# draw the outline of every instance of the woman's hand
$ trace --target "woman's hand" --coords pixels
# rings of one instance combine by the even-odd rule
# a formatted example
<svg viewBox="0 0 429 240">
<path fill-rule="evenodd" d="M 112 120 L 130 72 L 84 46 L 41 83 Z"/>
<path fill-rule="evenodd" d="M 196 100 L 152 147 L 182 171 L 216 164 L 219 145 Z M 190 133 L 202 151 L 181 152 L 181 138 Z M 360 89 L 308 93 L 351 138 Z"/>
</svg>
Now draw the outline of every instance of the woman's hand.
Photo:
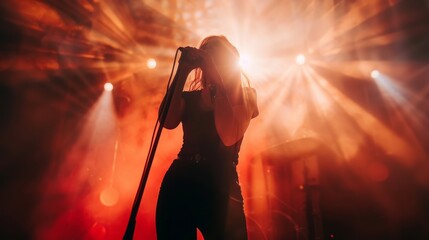
<svg viewBox="0 0 429 240">
<path fill-rule="evenodd" d="M 206 60 L 209 56 L 208 53 L 203 50 L 192 47 L 186 47 L 181 49 L 182 54 L 179 60 L 179 63 L 184 67 L 188 69 L 192 70 L 196 68 L 202 68 L 205 64 Z"/>
</svg>

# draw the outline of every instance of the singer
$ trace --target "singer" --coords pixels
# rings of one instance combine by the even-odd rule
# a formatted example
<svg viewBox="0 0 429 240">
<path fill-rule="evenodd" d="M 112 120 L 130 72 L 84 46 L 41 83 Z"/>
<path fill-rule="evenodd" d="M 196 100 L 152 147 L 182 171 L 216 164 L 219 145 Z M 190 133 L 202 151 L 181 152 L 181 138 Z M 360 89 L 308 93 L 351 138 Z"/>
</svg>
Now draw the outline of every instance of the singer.
<svg viewBox="0 0 429 240">
<path fill-rule="evenodd" d="M 173 162 L 164 177 L 159 194 L 156 213 L 156 224 L 158 240 L 185 239 L 197 239 L 197 227 L 206 240 L 215 240 L 232 239 L 236 240 L 247 239 L 247 234 L 243 200 L 237 174 L 238 155 L 244 134 L 249 125 L 251 119 L 259 114 L 255 89 L 251 88 L 247 79 L 247 84 L 242 83 L 241 70 L 238 63 L 239 54 L 236 48 L 223 36 L 209 36 L 203 40 L 198 48 L 189 47 L 179 48 L 181 52 L 178 69 L 174 77 L 173 83 L 169 90 L 174 92 L 164 125 L 168 129 L 174 129 L 182 122 L 183 134 L 183 143 L 177 158 Z M 196 75 L 190 84 L 190 91 L 184 91 L 186 80 L 193 69 Z M 166 101 L 165 97 L 161 109 Z"/>
</svg>

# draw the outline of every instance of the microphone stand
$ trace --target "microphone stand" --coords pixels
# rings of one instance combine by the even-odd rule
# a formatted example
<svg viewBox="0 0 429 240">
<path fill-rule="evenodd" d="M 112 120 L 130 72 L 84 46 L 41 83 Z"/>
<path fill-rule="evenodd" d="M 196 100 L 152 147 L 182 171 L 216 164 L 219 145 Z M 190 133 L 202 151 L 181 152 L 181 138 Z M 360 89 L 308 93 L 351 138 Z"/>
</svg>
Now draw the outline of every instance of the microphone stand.
<svg viewBox="0 0 429 240">
<path fill-rule="evenodd" d="M 172 82 L 170 87 L 167 91 L 165 98 L 165 102 L 161 103 L 160 110 L 160 116 L 157 121 L 159 120 L 159 127 L 156 132 L 156 135 L 153 142 L 153 146 L 149 150 L 149 152 L 145 167 L 143 171 L 139 186 L 135 197 L 130 216 L 126 230 L 124 235 L 123 240 L 132 240 L 136 223 L 136 219 L 138 211 L 142 198 L 149 174 L 156 150 L 162 131 L 171 102 L 176 85 L 177 77 L 175 77 Z"/>
</svg>

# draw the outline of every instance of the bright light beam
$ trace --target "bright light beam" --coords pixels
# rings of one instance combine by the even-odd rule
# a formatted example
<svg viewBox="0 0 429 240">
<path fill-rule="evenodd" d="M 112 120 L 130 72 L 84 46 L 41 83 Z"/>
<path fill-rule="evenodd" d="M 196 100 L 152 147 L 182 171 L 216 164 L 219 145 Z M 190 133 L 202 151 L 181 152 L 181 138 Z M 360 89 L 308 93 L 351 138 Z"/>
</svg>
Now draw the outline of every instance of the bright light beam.
<svg viewBox="0 0 429 240">
<path fill-rule="evenodd" d="M 384 151 L 397 156 L 398 160 L 405 166 L 412 166 L 417 158 L 418 154 L 416 153 L 415 148 L 411 145 L 397 133 L 390 129 L 359 105 L 355 103 L 343 93 L 336 88 L 326 85 L 325 89 L 336 102 L 341 102 L 341 107 L 347 114 L 355 119 L 358 126 L 372 138 Z M 313 70 L 309 69 L 314 74 L 319 76 L 324 79 Z M 374 129 L 378 129 L 375 132 Z"/>
<path fill-rule="evenodd" d="M 384 74 L 380 74 L 376 79 L 375 77 L 375 82 L 379 88 L 385 95 L 386 98 L 389 102 L 392 108 L 396 109 L 403 119 L 409 119 L 413 124 L 413 126 L 416 126 L 425 131 L 427 131 L 427 127 L 429 120 L 425 114 L 421 111 L 415 107 L 417 105 L 415 103 L 419 101 L 418 98 L 407 89 L 399 84 L 388 76 Z M 407 125 L 409 124 L 403 123 Z"/>
</svg>

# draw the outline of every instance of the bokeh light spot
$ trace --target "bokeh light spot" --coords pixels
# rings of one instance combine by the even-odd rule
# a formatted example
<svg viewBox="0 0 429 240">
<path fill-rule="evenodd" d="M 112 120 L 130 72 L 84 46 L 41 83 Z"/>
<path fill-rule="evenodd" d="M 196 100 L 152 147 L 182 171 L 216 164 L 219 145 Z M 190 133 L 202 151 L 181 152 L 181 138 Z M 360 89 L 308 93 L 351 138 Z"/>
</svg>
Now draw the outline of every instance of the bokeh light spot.
<svg viewBox="0 0 429 240">
<path fill-rule="evenodd" d="M 118 192 L 115 188 L 111 187 L 107 187 L 109 188 L 105 188 L 100 194 L 100 201 L 103 205 L 107 206 L 111 206 L 115 205 L 118 201 L 119 197 L 119 193 Z"/>
<path fill-rule="evenodd" d="M 155 59 L 151 58 L 149 58 L 146 63 L 148 68 L 150 69 L 154 69 L 157 65 L 157 61 Z"/>
<path fill-rule="evenodd" d="M 302 54 L 300 54 L 296 56 L 295 60 L 297 64 L 301 65 L 305 64 L 306 60 L 306 57 Z"/>
</svg>

